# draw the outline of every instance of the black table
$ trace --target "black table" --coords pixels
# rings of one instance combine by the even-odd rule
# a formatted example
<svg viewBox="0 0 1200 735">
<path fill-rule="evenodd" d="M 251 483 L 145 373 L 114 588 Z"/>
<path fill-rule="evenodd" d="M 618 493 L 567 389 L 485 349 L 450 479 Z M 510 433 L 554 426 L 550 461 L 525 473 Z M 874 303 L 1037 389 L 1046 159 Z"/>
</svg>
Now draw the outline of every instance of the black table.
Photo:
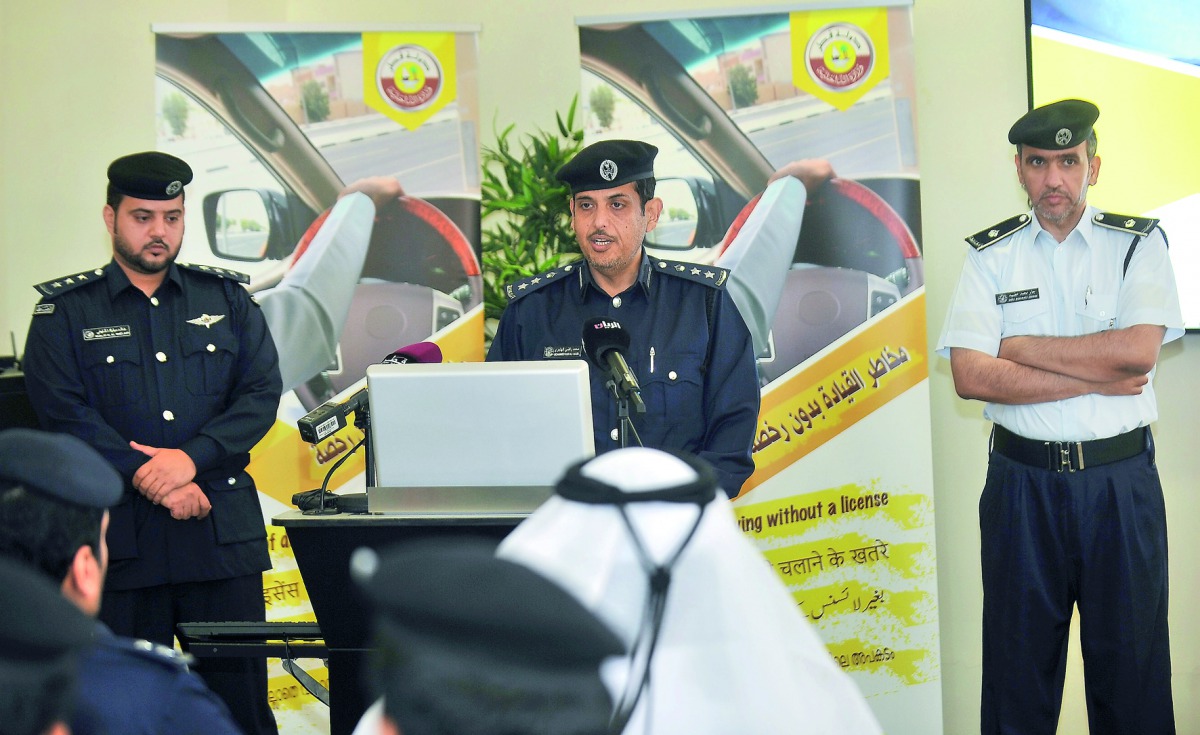
<svg viewBox="0 0 1200 735">
<path fill-rule="evenodd" d="M 272 524 L 285 529 L 328 651 L 331 735 L 349 735 L 374 697 L 365 684 L 363 670 L 370 644 L 371 610 L 349 577 L 349 559 L 356 548 L 380 549 L 405 540 L 434 537 L 481 537 L 498 543 L 525 517 L 525 513 L 419 513 L 305 515 L 296 509 L 272 518 Z"/>
</svg>

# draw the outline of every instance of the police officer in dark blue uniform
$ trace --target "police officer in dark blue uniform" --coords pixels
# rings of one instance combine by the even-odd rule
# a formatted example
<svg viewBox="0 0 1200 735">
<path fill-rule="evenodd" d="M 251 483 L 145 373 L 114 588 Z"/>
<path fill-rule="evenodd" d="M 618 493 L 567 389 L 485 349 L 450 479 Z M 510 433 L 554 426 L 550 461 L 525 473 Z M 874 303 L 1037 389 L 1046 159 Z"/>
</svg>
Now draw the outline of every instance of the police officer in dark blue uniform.
<svg viewBox="0 0 1200 735">
<path fill-rule="evenodd" d="M 645 413 L 629 412 L 635 431 L 643 446 L 690 451 L 715 466 L 722 489 L 733 498 L 753 471 L 751 449 L 759 405 L 758 383 L 750 332 L 725 288 L 728 270 L 708 265 L 659 260 L 643 250 L 644 235 L 655 228 L 664 203 L 654 196 L 653 162 L 658 148 L 639 141 L 611 140 L 589 145 L 556 174 L 571 190 L 572 225 L 584 259 L 507 286 L 509 301 L 486 359 L 492 360 L 581 359 L 584 324 L 600 318 L 620 324 L 631 340 L 624 356 L 640 384 Z M 593 422 L 597 454 L 621 447 L 618 403 L 610 394 L 603 371 L 593 366 L 591 375 Z"/>
<path fill-rule="evenodd" d="M 64 735 L 73 708 L 77 681 L 77 660 L 79 652 L 88 646 L 91 639 L 93 623 L 61 595 L 51 582 L 32 567 L 0 555 L 0 724 L 0 730 L 7 735 Z"/>
<path fill-rule="evenodd" d="M 217 268 L 175 263 L 183 239 L 184 188 L 193 175 L 186 162 L 158 151 L 121 157 L 109 166 L 108 201 L 102 212 L 113 243 L 113 259 L 106 267 L 62 277 L 37 285 L 43 297 L 35 309 L 24 354 L 29 395 L 43 428 L 75 435 L 94 447 L 115 466 L 127 483 L 123 500 L 114 507 L 107 539 L 112 559 L 101 617 L 116 633 L 170 646 L 177 622 L 264 619 L 260 572 L 270 567 L 262 514 L 254 481 L 246 472 L 250 450 L 273 424 L 281 391 L 277 353 L 261 313 L 242 285 L 247 277 Z M 206 659 L 195 668 L 224 700 L 247 732 L 275 732 L 275 723 L 267 703 L 265 659 Z"/>
<path fill-rule="evenodd" d="M 240 733 L 225 705 L 188 668 L 183 657 L 172 649 L 145 641 L 117 637 L 102 623 L 85 619 L 84 614 L 94 616 L 99 609 L 108 557 L 104 536 L 109 520 L 108 508 L 121 500 L 124 485 L 116 471 L 93 449 L 75 437 L 26 429 L 0 431 L 0 557 L 22 562 L 62 591 L 54 594 L 85 620 L 78 670 L 78 696 L 70 722 L 73 735 L 113 733 L 176 734 Z M 54 623 L 58 618 L 42 618 L 38 624 L 49 629 L 42 635 L 60 643 L 71 638 L 71 622 Z"/>
</svg>

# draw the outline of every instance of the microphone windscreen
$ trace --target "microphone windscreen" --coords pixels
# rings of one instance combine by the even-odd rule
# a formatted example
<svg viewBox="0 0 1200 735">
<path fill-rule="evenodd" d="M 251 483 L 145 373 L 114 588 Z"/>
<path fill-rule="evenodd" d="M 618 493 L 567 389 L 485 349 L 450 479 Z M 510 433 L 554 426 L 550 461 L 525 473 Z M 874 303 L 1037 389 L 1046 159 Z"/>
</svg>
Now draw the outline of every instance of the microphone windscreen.
<svg viewBox="0 0 1200 735">
<path fill-rule="evenodd" d="M 619 323 L 614 320 L 603 318 L 593 318 L 585 323 L 583 331 L 583 342 L 585 354 L 596 365 L 603 366 L 606 355 L 614 349 L 620 352 L 627 351 L 630 344 L 630 337 L 628 333 Z"/>
<path fill-rule="evenodd" d="M 439 346 L 431 342 L 419 342 L 399 349 L 390 354 L 383 360 L 383 364 L 397 364 L 420 363 L 425 364 L 442 362 L 442 354 Z"/>
</svg>

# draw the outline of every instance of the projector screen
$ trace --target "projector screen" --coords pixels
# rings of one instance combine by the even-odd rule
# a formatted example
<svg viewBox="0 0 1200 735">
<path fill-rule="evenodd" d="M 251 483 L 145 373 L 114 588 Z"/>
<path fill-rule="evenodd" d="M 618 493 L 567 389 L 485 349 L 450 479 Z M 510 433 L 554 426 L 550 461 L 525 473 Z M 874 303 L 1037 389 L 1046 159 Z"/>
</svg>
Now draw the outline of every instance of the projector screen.
<svg viewBox="0 0 1200 735">
<path fill-rule="evenodd" d="M 1200 2 L 1190 0 L 1026 0 L 1029 23 L 1030 95 L 1034 106 L 1066 98 L 1082 98 L 1096 103 L 1101 112 L 1096 128 L 1102 165 L 1099 181 L 1089 194 L 1089 202 L 1105 211 L 1159 218 L 1167 236 L 1187 329 L 1200 330 L 1200 135 L 1196 126 L 1200 111 Z"/>
</svg>

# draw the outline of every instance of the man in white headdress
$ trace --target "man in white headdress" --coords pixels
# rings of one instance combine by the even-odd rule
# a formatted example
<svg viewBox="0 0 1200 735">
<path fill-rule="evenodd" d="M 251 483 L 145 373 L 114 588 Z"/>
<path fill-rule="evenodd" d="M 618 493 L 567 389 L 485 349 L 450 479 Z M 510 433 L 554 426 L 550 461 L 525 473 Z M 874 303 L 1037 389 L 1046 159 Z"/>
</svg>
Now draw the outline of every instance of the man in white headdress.
<svg viewBox="0 0 1200 735">
<path fill-rule="evenodd" d="M 516 528 L 500 545 L 496 555 L 528 566 L 563 587 L 612 628 L 631 650 L 628 666 L 609 684 L 617 691 L 616 725 L 627 719 L 626 734 L 685 735 L 794 732 L 802 724 L 804 733 L 881 733 L 881 729 L 854 683 L 840 670 L 759 551 L 739 531 L 725 493 L 717 493 L 712 468 L 695 457 L 642 448 L 613 451 L 570 468 L 558 485 L 558 492 Z"/>
</svg>

